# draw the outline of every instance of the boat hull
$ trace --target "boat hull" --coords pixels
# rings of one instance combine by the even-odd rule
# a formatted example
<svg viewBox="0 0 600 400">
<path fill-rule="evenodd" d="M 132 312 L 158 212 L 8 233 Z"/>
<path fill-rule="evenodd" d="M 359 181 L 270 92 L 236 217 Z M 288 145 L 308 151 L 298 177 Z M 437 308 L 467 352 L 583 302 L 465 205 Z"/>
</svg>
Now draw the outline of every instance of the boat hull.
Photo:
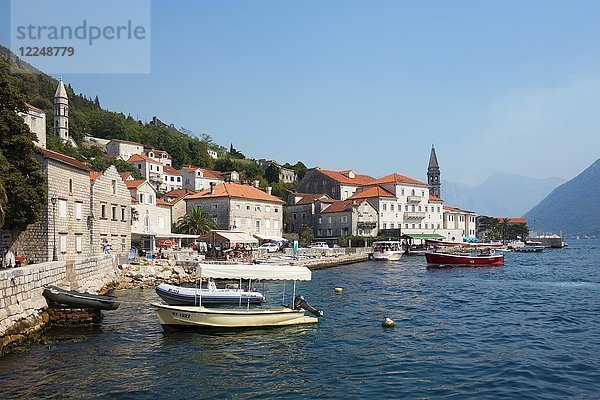
<svg viewBox="0 0 600 400">
<path fill-rule="evenodd" d="M 44 288 L 42 295 L 49 301 L 51 306 L 55 306 L 73 308 L 95 309 L 106 310 L 115 310 L 120 306 L 119 302 L 108 296 L 104 296 L 65 290 L 54 286 L 48 286 Z"/>
<path fill-rule="evenodd" d="M 462 254 L 452 254 L 444 253 L 426 252 L 425 255 L 427 264 L 431 266 L 496 266 L 503 265 L 504 258 L 504 254 L 484 255 L 473 256 Z"/>
<path fill-rule="evenodd" d="M 165 331 L 189 329 L 238 329 L 283 326 L 318 323 L 318 318 L 306 316 L 303 310 L 295 310 L 285 307 L 277 309 L 218 309 L 194 306 L 174 306 L 159 304 L 152 304 L 159 320 Z"/>
<path fill-rule="evenodd" d="M 185 305 L 214 304 L 244 304 L 261 304 L 264 300 L 264 296 L 258 292 L 251 292 L 235 290 L 220 289 L 212 290 L 206 289 L 188 288 L 165 284 L 161 284 L 154 288 L 159 297 L 169 305 Z"/>
<path fill-rule="evenodd" d="M 392 261 L 396 261 L 401 259 L 402 253 L 401 251 L 388 251 L 384 252 L 373 252 L 372 255 L 373 259 L 375 260 Z"/>
</svg>

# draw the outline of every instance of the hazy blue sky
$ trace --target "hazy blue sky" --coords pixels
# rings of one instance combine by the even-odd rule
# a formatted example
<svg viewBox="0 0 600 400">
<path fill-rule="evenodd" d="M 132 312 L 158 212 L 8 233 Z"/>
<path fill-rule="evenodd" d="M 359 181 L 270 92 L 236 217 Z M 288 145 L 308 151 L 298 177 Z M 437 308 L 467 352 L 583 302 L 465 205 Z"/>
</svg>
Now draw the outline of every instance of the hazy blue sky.
<svg viewBox="0 0 600 400">
<path fill-rule="evenodd" d="M 600 157 L 600 2 L 596 1 L 260 1 L 179 1 L 152 1 L 152 73 L 145 75 L 64 75 L 77 92 L 99 97 L 103 106 L 148 121 L 153 115 L 198 133 L 210 133 L 218 144 L 233 145 L 250 157 L 262 157 L 334 169 L 351 169 L 379 177 L 393 171 L 424 180 L 431 144 L 435 144 L 443 179 L 470 184 L 480 183 L 497 169 L 540 178 L 554 176 L 570 179 Z M 0 41 L 8 46 L 8 27 L 2 22 Z M 6 15 L 8 3 L 4 0 L 0 13 Z"/>
</svg>

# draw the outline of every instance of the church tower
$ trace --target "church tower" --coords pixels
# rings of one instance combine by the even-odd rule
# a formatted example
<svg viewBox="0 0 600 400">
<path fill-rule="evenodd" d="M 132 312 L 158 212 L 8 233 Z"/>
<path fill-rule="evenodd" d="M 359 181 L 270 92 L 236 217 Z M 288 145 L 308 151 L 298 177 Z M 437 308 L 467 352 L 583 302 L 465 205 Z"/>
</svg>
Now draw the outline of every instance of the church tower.
<svg viewBox="0 0 600 400">
<path fill-rule="evenodd" d="M 434 146 L 432 145 L 427 174 L 430 194 L 439 198 L 441 198 L 441 192 L 440 171 Z"/>
<path fill-rule="evenodd" d="M 68 99 L 66 90 L 63 82 L 61 78 L 55 94 L 54 103 L 54 133 L 64 142 L 69 141 L 68 116 Z"/>
</svg>

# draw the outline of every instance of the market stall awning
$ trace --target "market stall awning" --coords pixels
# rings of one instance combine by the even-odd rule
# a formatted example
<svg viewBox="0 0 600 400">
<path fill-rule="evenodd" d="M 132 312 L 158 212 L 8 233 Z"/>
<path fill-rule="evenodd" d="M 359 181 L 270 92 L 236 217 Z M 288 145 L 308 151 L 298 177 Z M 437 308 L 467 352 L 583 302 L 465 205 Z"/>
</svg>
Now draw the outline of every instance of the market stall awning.
<svg viewBox="0 0 600 400">
<path fill-rule="evenodd" d="M 197 274 L 202 277 L 221 279 L 241 279 L 264 280 L 288 280 L 311 281 L 311 272 L 308 268 L 304 267 L 282 265 L 248 264 L 227 264 L 223 265 L 211 264 L 199 264 L 197 268 Z"/>
<path fill-rule="evenodd" d="M 268 240 L 276 242 L 281 242 L 288 241 L 287 239 L 280 237 L 276 236 L 272 236 L 260 234 L 254 234 L 254 237 L 259 238 L 257 239 L 265 241 Z"/>
<path fill-rule="evenodd" d="M 445 237 L 441 235 L 437 234 L 405 234 L 401 236 L 401 239 L 444 239 Z"/>
<path fill-rule="evenodd" d="M 174 233 L 164 234 L 160 233 L 162 234 L 156 234 L 155 236 L 159 239 L 180 239 L 178 238 L 185 239 L 195 239 L 201 236 L 199 235 Z"/>
<path fill-rule="evenodd" d="M 202 240 L 208 242 L 212 242 L 213 236 L 214 234 L 214 239 L 219 241 L 226 240 L 232 243 L 240 243 L 247 244 L 258 243 L 258 239 L 257 239 L 245 232 L 233 231 L 219 230 L 215 230 L 203 235 L 202 236 Z"/>
</svg>

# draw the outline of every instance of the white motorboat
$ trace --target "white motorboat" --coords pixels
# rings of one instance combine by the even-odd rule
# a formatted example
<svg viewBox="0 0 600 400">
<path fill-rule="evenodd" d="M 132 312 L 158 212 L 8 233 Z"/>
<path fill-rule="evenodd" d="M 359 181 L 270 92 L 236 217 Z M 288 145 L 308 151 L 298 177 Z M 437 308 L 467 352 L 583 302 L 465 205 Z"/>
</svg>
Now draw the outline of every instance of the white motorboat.
<svg viewBox="0 0 600 400">
<path fill-rule="evenodd" d="M 208 308 L 200 303 L 196 306 L 152 304 L 160 323 L 165 331 L 170 331 L 186 329 L 213 329 L 218 328 L 225 329 L 267 327 L 318 323 L 318 318 L 305 315 L 305 310 L 322 317 L 322 312 L 311 307 L 302 296 L 295 296 L 295 281 L 310 281 L 312 272 L 306 267 L 246 264 L 224 265 L 200 264 L 198 268 L 198 276 L 217 279 L 272 280 L 294 280 L 293 305 L 274 308 L 251 308 L 248 301 L 242 308 L 234 309 L 228 309 Z"/>
<path fill-rule="evenodd" d="M 373 248 L 372 257 L 375 260 L 382 260 L 395 261 L 400 260 L 403 253 L 402 244 L 398 241 L 378 241 L 373 243 L 372 248 Z"/>
<path fill-rule="evenodd" d="M 161 284 L 156 287 L 155 290 L 159 297 L 169 305 L 197 305 L 201 302 L 205 304 L 245 304 L 249 302 L 251 304 L 257 304 L 264 301 L 264 296 L 260 293 L 256 291 L 242 291 L 239 284 L 229 284 L 222 288 L 218 288 L 213 280 L 209 280 L 206 288 L 183 287 L 166 284 Z"/>
<path fill-rule="evenodd" d="M 542 244 L 541 242 L 527 241 L 526 241 L 524 246 L 519 247 L 515 247 L 514 250 L 516 252 L 542 252 L 545 248 Z"/>
</svg>

